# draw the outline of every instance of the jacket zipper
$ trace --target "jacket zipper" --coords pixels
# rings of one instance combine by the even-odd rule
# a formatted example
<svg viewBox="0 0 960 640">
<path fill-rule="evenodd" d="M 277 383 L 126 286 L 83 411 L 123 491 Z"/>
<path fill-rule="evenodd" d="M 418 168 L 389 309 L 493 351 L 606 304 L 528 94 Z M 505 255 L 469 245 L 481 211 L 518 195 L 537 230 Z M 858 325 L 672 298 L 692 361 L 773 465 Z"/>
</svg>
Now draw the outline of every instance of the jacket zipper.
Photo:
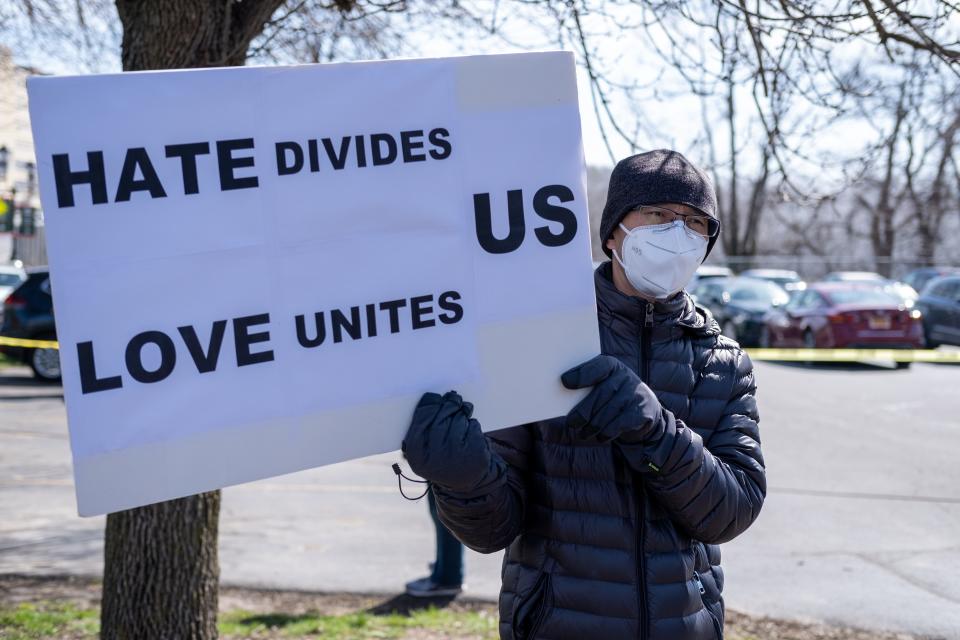
<svg viewBox="0 0 960 640">
<path fill-rule="evenodd" d="M 639 587 L 641 615 L 639 640 L 646 640 L 648 633 L 649 615 L 647 599 L 647 587 L 644 557 L 645 547 L 645 492 L 641 481 L 633 474 L 636 486 L 637 504 L 637 578 Z M 653 303 L 647 302 L 645 310 L 643 328 L 641 334 L 641 380 L 646 383 L 649 379 L 649 354 L 653 321 Z"/>
<path fill-rule="evenodd" d="M 653 303 L 647 301 L 644 317 L 644 324 L 641 336 L 641 380 L 646 383 L 649 381 L 649 351 L 651 347 L 654 307 Z"/>
<path fill-rule="evenodd" d="M 704 607 L 713 623 L 715 630 L 717 640 L 722 640 L 724 636 L 722 627 L 718 618 L 714 614 L 712 610 L 708 607 L 703 597 L 706 593 L 706 590 L 703 584 L 698 571 L 694 569 L 693 578 L 698 588 Z"/>
<path fill-rule="evenodd" d="M 698 588 L 699 592 L 701 596 L 706 594 L 706 590 L 702 582 L 698 572 L 695 569 L 693 573 L 693 578 Z"/>
</svg>

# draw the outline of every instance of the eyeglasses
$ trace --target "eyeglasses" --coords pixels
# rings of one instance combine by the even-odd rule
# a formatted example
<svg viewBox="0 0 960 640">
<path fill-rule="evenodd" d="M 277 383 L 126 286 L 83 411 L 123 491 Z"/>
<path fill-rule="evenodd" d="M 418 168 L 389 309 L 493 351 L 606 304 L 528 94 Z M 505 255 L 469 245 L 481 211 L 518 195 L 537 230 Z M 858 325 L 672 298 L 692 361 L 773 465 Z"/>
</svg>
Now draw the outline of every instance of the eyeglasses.
<svg viewBox="0 0 960 640">
<path fill-rule="evenodd" d="M 682 220 L 688 229 L 704 237 L 711 238 L 716 236 L 719 232 L 720 225 L 718 220 L 707 215 L 681 213 L 665 207 L 655 206 L 642 206 L 632 210 L 641 213 L 642 225 L 648 225 L 665 224 L 678 219 Z"/>
</svg>

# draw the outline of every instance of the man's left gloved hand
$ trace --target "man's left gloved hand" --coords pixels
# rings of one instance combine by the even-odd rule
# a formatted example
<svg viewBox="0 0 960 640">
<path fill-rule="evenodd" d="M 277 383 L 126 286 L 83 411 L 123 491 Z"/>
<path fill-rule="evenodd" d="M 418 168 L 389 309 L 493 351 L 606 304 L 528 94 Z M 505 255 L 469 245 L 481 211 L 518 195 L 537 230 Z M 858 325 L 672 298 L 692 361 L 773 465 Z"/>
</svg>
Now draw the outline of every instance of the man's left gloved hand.
<svg viewBox="0 0 960 640">
<path fill-rule="evenodd" d="M 560 380 L 567 389 L 594 388 L 567 414 L 567 427 L 578 430 L 579 439 L 594 438 L 602 443 L 618 439 L 622 442 L 634 444 L 658 437 L 663 429 L 662 406 L 652 390 L 632 371 L 613 356 L 600 355 L 563 373 Z"/>
</svg>

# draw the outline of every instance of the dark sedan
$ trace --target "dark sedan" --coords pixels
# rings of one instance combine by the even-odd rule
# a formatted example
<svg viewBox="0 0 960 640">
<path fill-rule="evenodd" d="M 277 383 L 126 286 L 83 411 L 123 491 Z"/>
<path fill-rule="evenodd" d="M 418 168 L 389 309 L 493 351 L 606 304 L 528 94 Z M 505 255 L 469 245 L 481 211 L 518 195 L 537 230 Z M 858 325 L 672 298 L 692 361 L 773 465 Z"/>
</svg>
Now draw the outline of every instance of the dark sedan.
<svg viewBox="0 0 960 640">
<path fill-rule="evenodd" d="M 928 347 L 933 348 L 942 344 L 960 345 L 960 275 L 953 275 L 936 279 L 927 285 L 916 303 L 916 307 L 923 315 L 923 323 Z"/>
<path fill-rule="evenodd" d="M 960 268 L 954 267 L 927 267 L 914 270 L 907 274 L 902 280 L 906 284 L 910 286 L 918 292 L 922 293 L 926 285 L 930 282 L 942 276 L 956 275 L 960 275 Z"/>
<path fill-rule="evenodd" d="M 743 346 L 758 346 L 766 315 L 772 310 L 787 303 L 789 296 L 782 288 L 766 280 L 740 277 L 727 279 L 707 281 L 696 287 L 691 293 L 700 305 L 710 309 L 722 329 L 723 334 L 737 341 Z"/>
<path fill-rule="evenodd" d="M 785 307 L 770 314 L 761 341 L 762 346 L 779 347 L 829 348 L 923 348 L 925 343 L 920 311 L 908 308 L 902 298 L 884 287 L 841 282 L 811 284 L 806 291 L 797 294 Z"/>
<path fill-rule="evenodd" d="M 56 335 L 49 275 L 47 269 L 35 269 L 27 271 L 27 280 L 6 297 L 3 303 L 3 323 L 0 329 L 0 335 L 14 338 L 44 340 L 56 340 Z M 61 375 L 59 353 L 56 349 L 3 346 L 0 351 L 11 358 L 22 361 L 29 365 L 37 378 L 50 381 L 58 381 Z"/>
</svg>

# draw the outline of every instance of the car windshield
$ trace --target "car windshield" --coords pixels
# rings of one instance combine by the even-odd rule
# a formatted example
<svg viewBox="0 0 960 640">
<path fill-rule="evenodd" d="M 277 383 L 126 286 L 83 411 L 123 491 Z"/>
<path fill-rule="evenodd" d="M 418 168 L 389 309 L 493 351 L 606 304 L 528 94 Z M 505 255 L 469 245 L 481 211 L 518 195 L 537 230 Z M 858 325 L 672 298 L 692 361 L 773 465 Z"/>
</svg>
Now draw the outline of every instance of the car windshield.
<svg viewBox="0 0 960 640">
<path fill-rule="evenodd" d="M 893 293 L 877 288 L 858 288 L 854 289 L 843 289 L 826 292 L 827 298 L 834 304 L 862 304 L 895 305 L 903 303 L 901 297 Z"/>
<path fill-rule="evenodd" d="M 789 295 L 774 283 L 761 281 L 741 284 L 735 287 L 731 292 L 730 296 L 731 300 L 743 302 L 760 302 L 772 306 L 785 304 L 789 300 Z"/>
<path fill-rule="evenodd" d="M 0 286 L 16 286 L 21 282 L 21 278 L 17 274 L 9 273 L 0 273 Z"/>
</svg>

